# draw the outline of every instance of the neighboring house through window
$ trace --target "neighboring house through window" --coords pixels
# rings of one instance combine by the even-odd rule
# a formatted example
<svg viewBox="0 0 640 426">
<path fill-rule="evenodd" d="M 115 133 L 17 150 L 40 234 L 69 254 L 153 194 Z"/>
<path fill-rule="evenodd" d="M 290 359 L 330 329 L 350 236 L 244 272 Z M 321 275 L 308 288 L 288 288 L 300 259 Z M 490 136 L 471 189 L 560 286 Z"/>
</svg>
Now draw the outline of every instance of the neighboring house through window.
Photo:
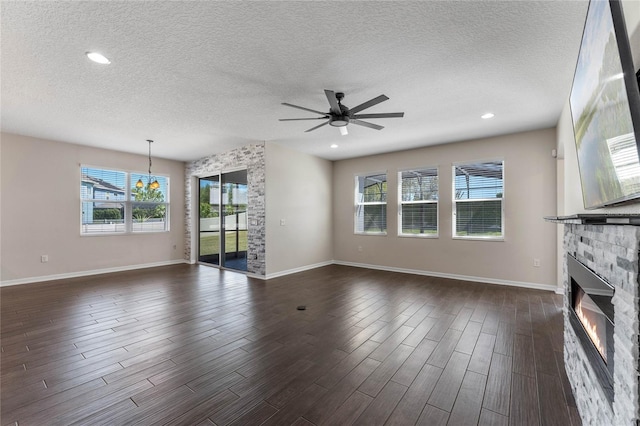
<svg viewBox="0 0 640 426">
<path fill-rule="evenodd" d="M 153 176 L 161 184 L 158 189 L 148 188 L 148 175 L 140 173 L 81 166 L 80 196 L 81 200 L 81 234 L 99 234 L 141 232 L 160 232 L 168 230 L 169 184 L 169 178 L 164 176 Z M 144 183 L 143 188 L 137 188 L 136 183 L 140 178 Z"/>
</svg>

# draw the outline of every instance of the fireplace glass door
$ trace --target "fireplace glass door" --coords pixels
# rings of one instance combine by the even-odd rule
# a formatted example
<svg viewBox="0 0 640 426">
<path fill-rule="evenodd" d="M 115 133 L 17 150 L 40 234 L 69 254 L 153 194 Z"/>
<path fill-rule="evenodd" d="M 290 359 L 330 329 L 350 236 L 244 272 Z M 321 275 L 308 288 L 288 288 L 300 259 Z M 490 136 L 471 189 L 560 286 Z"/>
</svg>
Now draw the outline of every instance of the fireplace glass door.
<svg viewBox="0 0 640 426">
<path fill-rule="evenodd" d="M 578 286 L 576 286 L 576 291 L 573 292 L 573 308 L 584 330 L 606 364 L 607 362 L 607 318 L 603 312 L 589 295 L 588 295 Z"/>
</svg>

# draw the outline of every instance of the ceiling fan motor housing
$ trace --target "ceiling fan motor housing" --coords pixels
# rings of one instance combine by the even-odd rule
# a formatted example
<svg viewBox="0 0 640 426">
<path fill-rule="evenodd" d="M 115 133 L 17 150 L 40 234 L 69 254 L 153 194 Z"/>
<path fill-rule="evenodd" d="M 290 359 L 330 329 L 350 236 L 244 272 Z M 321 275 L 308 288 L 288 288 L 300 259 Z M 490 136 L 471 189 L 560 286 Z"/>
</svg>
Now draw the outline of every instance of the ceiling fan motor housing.
<svg viewBox="0 0 640 426">
<path fill-rule="evenodd" d="M 333 114 L 331 115 L 329 124 L 332 126 L 337 127 L 342 127 L 348 125 L 350 118 L 350 116 L 348 112 L 343 111 L 343 115 L 335 115 Z"/>
<path fill-rule="evenodd" d="M 336 98 L 341 111 L 340 115 L 333 113 L 331 115 L 329 125 L 336 127 L 342 127 L 348 125 L 351 115 L 349 108 L 341 104 L 340 101 L 345 97 L 343 92 L 336 93 Z"/>
</svg>

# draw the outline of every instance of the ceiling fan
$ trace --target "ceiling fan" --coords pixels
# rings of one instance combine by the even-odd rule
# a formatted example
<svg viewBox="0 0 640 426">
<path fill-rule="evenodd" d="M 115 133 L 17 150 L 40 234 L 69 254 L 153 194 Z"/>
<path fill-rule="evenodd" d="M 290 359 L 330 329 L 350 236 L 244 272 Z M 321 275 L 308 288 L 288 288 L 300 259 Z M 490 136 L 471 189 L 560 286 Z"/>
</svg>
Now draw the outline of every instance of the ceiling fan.
<svg viewBox="0 0 640 426">
<path fill-rule="evenodd" d="M 320 117 L 306 118 L 279 119 L 281 121 L 318 120 L 326 119 L 328 121 L 304 131 L 309 132 L 315 130 L 327 124 L 339 128 L 343 135 L 347 134 L 346 126 L 350 123 L 378 130 L 385 128 L 379 125 L 364 121 L 361 119 L 388 118 L 400 118 L 404 116 L 404 112 L 396 113 L 385 113 L 359 114 L 359 112 L 378 104 L 389 99 L 386 95 L 381 95 L 350 109 L 341 103 L 345 93 L 328 90 L 324 90 L 330 106 L 329 112 L 327 113 L 287 103 L 282 103 L 282 105 L 300 109 L 322 115 Z"/>
</svg>

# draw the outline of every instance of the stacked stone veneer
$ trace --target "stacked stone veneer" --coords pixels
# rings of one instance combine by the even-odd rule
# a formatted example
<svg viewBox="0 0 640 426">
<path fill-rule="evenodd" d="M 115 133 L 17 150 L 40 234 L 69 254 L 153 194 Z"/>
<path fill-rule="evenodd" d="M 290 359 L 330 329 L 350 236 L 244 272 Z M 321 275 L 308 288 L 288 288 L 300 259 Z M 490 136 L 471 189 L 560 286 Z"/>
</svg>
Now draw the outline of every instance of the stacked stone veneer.
<svg viewBox="0 0 640 426">
<path fill-rule="evenodd" d="M 209 156 L 186 164 L 185 173 L 185 259 L 191 260 L 191 243 L 193 238 L 197 238 L 197 228 L 194 227 L 200 211 L 193 211 L 194 202 L 193 197 L 198 197 L 197 193 L 193 194 L 193 190 L 197 190 L 197 186 L 193 186 L 193 177 L 206 177 L 217 173 L 247 168 L 248 200 L 248 235 L 247 272 L 265 276 L 265 144 L 251 144 L 225 153 Z"/>
<path fill-rule="evenodd" d="M 640 227 L 628 225 L 598 225 L 564 224 L 564 243 L 565 250 L 564 277 L 564 357 L 567 374 L 572 387 L 578 410 L 585 425 L 633 425 L 640 424 L 639 377 L 638 367 L 639 351 L 639 312 L 638 306 L 639 286 L 638 270 L 639 272 Z M 566 260 L 566 252 L 571 254 L 615 288 L 613 300 L 614 310 L 614 402 L 610 404 L 601 388 L 587 357 L 569 321 L 569 306 L 568 293 L 569 285 Z"/>
</svg>

